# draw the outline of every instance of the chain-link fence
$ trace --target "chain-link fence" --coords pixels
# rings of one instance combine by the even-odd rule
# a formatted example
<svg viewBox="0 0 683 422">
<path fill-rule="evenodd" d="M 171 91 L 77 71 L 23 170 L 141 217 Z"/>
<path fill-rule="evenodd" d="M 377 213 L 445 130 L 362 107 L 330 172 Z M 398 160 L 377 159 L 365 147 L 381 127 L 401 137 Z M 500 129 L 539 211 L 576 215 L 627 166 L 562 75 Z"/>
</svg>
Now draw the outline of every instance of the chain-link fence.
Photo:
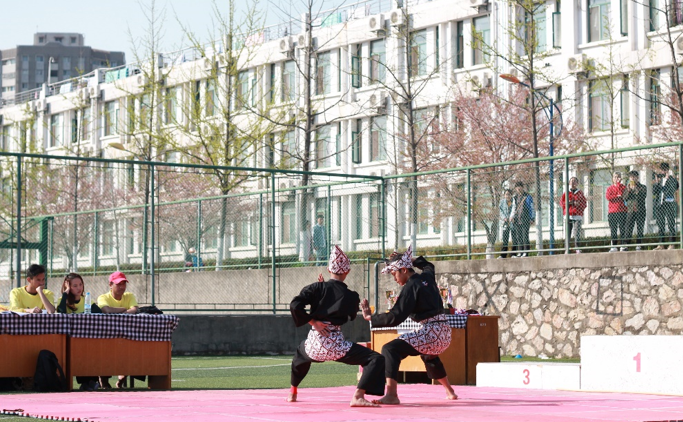
<svg viewBox="0 0 683 422">
<path fill-rule="evenodd" d="M 2 248 L 0 271 L 5 281 L 0 302 L 7 302 L 9 289 L 24 283 L 20 272 L 33 262 L 46 265 L 51 289 L 59 291 L 61 277 L 70 272 L 80 272 L 94 294 L 107 292 L 107 275 L 116 270 L 124 271 L 131 282 L 129 286 L 140 302 L 154 304 L 164 309 L 188 310 L 287 311 L 292 297 L 325 271 L 332 244 L 340 245 L 358 265 L 347 280 L 353 289 L 369 294 L 370 263 L 382 258 L 382 183 L 379 177 L 238 168 L 229 168 L 148 162 L 6 154 L 3 172 Z"/>
<path fill-rule="evenodd" d="M 32 263 L 46 264 L 52 290 L 59 290 L 61 277 L 71 271 L 83 274 L 88 289 L 95 295 L 108 291 L 107 276 L 116 269 L 125 272 L 140 303 L 155 304 L 164 310 L 286 312 L 291 298 L 324 271 L 332 244 L 341 245 L 355 264 L 347 281 L 351 288 L 381 304 L 385 289 L 375 288 L 375 264 L 391 250 L 415 245 L 418 254 L 457 259 L 504 258 L 546 254 L 655 249 L 681 246 L 680 188 L 682 144 L 668 144 L 479 166 L 417 174 L 384 177 L 206 166 L 119 160 L 2 153 L 2 217 L 0 221 L 0 303 L 7 303 L 10 288 L 24 283 L 19 272 Z"/>
</svg>

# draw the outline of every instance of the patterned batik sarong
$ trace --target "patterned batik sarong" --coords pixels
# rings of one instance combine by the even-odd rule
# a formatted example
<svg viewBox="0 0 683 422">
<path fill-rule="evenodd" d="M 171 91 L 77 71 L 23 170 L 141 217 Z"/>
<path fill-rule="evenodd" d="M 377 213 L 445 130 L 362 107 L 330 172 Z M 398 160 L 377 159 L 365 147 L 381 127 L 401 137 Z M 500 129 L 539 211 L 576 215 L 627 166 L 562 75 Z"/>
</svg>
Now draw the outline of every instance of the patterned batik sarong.
<svg viewBox="0 0 683 422">
<path fill-rule="evenodd" d="M 313 328 L 311 329 L 305 342 L 305 352 L 312 360 L 320 362 L 333 361 L 337 360 L 345 356 L 351 348 L 353 343 L 345 339 L 340 326 L 328 325 L 329 335 L 324 337 Z"/>
<path fill-rule="evenodd" d="M 420 326 L 417 330 L 400 335 L 399 338 L 405 341 L 422 354 L 427 355 L 439 355 L 447 349 L 451 341 L 451 328 L 448 323 L 446 315 L 442 314 L 429 318 L 419 322 Z"/>
</svg>

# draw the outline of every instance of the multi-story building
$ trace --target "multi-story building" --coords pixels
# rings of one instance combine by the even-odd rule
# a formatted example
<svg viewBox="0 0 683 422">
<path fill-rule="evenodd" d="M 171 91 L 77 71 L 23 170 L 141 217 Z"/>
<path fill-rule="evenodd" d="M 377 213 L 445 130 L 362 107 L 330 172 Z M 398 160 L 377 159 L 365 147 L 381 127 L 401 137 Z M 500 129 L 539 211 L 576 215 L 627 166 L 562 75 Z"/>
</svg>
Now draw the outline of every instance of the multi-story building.
<svg viewBox="0 0 683 422">
<path fill-rule="evenodd" d="M 197 60 L 187 60 L 188 52 L 162 56 L 154 63 L 99 70 L 71 82 L 66 89 L 40 89 L 38 99 L 0 108 L 3 148 L 14 152 L 23 148 L 18 139 L 32 139 L 40 152 L 62 154 L 77 144 L 90 155 L 115 158 L 130 155 L 110 145 L 132 148 L 141 126 L 129 126 L 137 117 L 145 116 L 156 130 L 164 129 L 174 137 L 172 150 L 194 150 L 198 137 L 214 124 L 225 125 L 218 107 L 230 103 L 231 122 L 248 124 L 255 115 L 267 112 L 272 128 L 250 150 L 224 164 L 263 168 L 301 156 L 308 129 L 314 138 L 309 147 L 311 170 L 345 174 L 387 175 L 405 171 L 398 163 L 405 155 L 406 109 L 412 111 L 412 121 L 417 127 L 428 118 L 453 123 L 452 101 L 456 89 L 476 96 L 482 88 L 506 96 L 511 85 L 497 76 L 512 73 L 523 79 L 530 63 L 523 53 L 525 40 L 534 39 L 536 87 L 562 107 L 565 124 L 573 121 L 596 149 L 626 147 L 636 143 L 654 143 L 671 114 L 661 105 L 665 91 L 671 89 L 676 64 L 675 55 L 683 52 L 681 11 L 629 0 L 582 0 L 574 2 L 526 2 L 534 8 L 531 12 L 521 10 L 521 3 L 491 0 L 402 1 L 381 9 L 363 6 L 336 11 L 319 19 L 311 33 L 305 27 L 285 33 L 257 32 L 238 45 L 251 47 L 249 57 L 227 58 L 222 47 L 199 52 Z M 378 245 L 379 232 L 374 221 L 380 207 L 377 196 L 364 193 L 349 195 L 341 193 L 328 205 L 331 240 L 349 250 Z M 413 228 L 407 221 L 408 200 L 402 191 L 387 212 L 387 222 L 393 222 L 387 245 L 404 244 L 414 236 L 421 245 L 462 245 L 466 230 L 461 216 L 430 221 L 430 209 L 419 211 L 426 218 Z M 579 176 L 591 195 L 584 230 L 604 230 L 608 218 L 603 189 L 611 183 L 608 170 L 598 162 Z M 296 245 L 295 204 L 278 203 L 281 225 L 292 232 L 278 233 L 280 244 Z M 249 241 L 233 240 L 226 245 L 244 256 L 250 255 Z M 257 230 L 247 222 L 235 232 L 247 239 Z M 149 84 L 156 84 L 159 101 L 149 100 Z M 178 157 L 178 152 L 157 150 L 153 156 Z M 32 128 L 22 124 L 32 112 L 36 122 Z M 306 57 L 311 57 L 311 78 L 306 79 Z M 479 227 L 473 234 L 485 242 L 485 231 Z M 411 79 L 414 91 L 406 93 L 406 81 Z M 301 161 L 294 160 L 291 167 L 301 170 Z M 312 202 L 310 216 L 319 208 Z M 527 24 L 527 32 L 516 25 Z M 218 92 L 229 92 L 225 99 Z"/>
<path fill-rule="evenodd" d="M 19 93 L 39 88 L 45 83 L 49 84 L 73 78 L 99 68 L 114 67 L 125 64 L 125 53 L 100 50 L 85 45 L 83 35 L 78 33 L 35 33 L 33 45 L 19 45 L 14 48 L 0 50 L 0 72 L 2 76 L 0 80 L 0 98 L 5 102 L 11 104 Z"/>
</svg>

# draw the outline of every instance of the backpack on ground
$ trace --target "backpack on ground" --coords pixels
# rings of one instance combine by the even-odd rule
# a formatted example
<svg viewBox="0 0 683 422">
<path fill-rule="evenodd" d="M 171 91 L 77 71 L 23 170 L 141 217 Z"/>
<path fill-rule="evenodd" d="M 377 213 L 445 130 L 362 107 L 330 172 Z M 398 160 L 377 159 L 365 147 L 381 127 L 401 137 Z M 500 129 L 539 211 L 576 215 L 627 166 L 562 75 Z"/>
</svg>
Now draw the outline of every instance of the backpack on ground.
<svg viewBox="0 0 683 422">
<path fill-rule="evenodd" d="M 48 350 L 42 350 L 39 352 L 34 379 L 34 391 L 39 392 L 62 392 L 67 390 L 66 378 L 55 354 Z"/>
</svg>

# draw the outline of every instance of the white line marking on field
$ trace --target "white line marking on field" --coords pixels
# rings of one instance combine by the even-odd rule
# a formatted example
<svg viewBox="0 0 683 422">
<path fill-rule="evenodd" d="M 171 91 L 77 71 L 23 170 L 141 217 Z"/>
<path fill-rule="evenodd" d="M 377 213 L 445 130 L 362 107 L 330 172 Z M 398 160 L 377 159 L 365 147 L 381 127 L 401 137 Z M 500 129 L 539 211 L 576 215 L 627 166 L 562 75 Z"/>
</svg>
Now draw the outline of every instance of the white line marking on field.
<svg viewBox="0 0 683 422">
<path fill-rule="evenodd" d="M 175 371 L 198 370 L 212 370 L 235 369 L 239 369 L 246 368 L 244 369 L 263 368 L 288 366 L 291 366 L 288 362 L 287 364 L 265 365 L 244 366 L 222 367 L 197 368 L 175 368 L 171 370 Z"/>
</svg>

